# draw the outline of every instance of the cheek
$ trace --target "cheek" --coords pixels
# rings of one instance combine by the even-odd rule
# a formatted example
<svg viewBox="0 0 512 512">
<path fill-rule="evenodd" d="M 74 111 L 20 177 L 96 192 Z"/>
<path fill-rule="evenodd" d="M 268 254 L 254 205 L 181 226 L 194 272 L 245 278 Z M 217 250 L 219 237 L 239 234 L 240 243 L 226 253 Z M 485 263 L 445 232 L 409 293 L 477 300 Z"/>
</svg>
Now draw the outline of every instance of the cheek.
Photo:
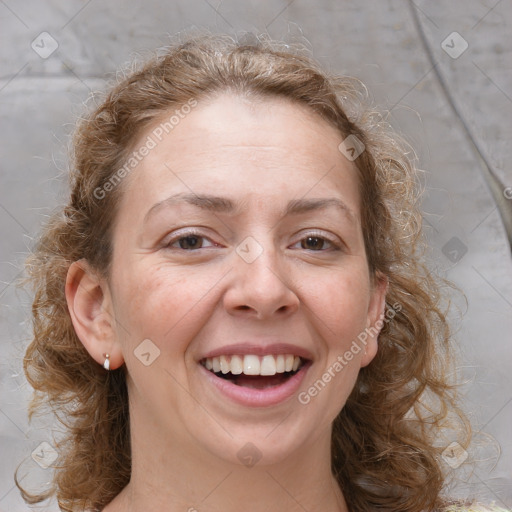
<svg viewBox="0 0 512 512">
<path fill-rule="evenodd" d="M 365 266 L 360 264 L 345 265 L 334 272 L 331 268 L 326 278 L 305 281 L 305 286 L 309 285 L 311 293 L 308 307 L 313 311 L 312 322 L 315 322 L 316 332 L 323 341 L 323 351 L 314 372 L 310 376 L 308 385 L 299 396 L 299 401 L 307 407 L 311 407 L 310 411 L 317 424 L 327 426 L 331 424 L 344 406 L 356 382 L 364 349 L 354 342 L 366 326 L 369 300 L 369 281 Z M 352 263 L 360 263 L 354 259 Z"/>
<path fill-rule="evenodd" d="M 118 301 L 115 313 L 124 328 L 122 335 L 126 343 L 133 348 L 144 339 L 150 339 L 163 352 L 183 352 L 196 331 L 200 328 L 200 317 L 205 315 L 204 309 L 207 302 L 208 294 L 213 291 L 220 277 L 211 272 L 199 272 L 190 268 L 180 269 L 170 266 L 157 265 L 151 268 L 142 266 L 128 273 L 118 287 Z"/>
<path fill-rule="evenodd" d="M 325 339 L 330 340 L 330 344 L 343 345 L 351 342 L 352 338 L 356 336 L 366 327 L 369 299 L 369 278 L 365 267 L 359 263 L 359 258 L 353 261 L 351 265 L 348 264 L 336 270 L 330 269 L 323 275 L 303 281 L 304 300 L 308 300 L 308 307 L 313 311 L 318 323 L 324 325 Z"/>
</svg>

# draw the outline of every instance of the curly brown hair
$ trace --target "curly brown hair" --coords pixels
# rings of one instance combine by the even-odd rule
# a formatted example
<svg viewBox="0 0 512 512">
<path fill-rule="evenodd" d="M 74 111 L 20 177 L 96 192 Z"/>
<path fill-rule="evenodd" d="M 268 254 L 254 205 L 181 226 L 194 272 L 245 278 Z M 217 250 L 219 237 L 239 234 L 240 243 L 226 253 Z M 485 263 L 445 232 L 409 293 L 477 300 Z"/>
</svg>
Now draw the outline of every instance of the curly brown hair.
<svg viewBox="0 0 512 512">
<path fill-rule="evenodd" d="M 37 496 L 21 490 L 25 500 L 33 504 L 55 494 L 62 511 L 101 510 L 129 483 L 131 468 L 129 413 L 125 367 L 106 373 L 89 355 L 75 333 L 66 302 L 64 286 L 69 265 L 83 258 L 101 275 L 108 279 L 112 252 L 112 227 L 123 188 L 121 183 L 98 201 L 98 194 L 130 156 L 136 138 L 155 120 L 192 99 L 200 101 L 225 91 L 255 97 L 282 97 L 311 109 L 346 136 L 354 135 L 365 145 L 365 151 L 353 162 L 358 170 L 363 236 L 371 276 L 381 273 L 388 277 L 387 307 L 401 305 L 380 332 L 378 354 L 368 366 L 361 369 L 355 388 L 333 424 L 332 467 L 350 510 L 424 511 L 445 506 L 442 493 L 446 475 L 441 459 L 440 435 L 455 418 L 454 437 L 465 448 L 470 438 L 469 424 L 457 405 L 455 387 L 447 379 L 453 363 L 451 340 L 439 278 L 433 276 L 424 261 L 425 242 L 419 205 L 421 190 L 413 152 L 369 105 L 367 90 L 355 79 L 325 72 L 300 44 L 287 45 L 263 36 L 245 44 L 225 35 L 200 34 L 167 47 L 138 68 L 121 77 L 94 111 L 79 121 L 75 135 L 70 200 L 51 217 L 32 255 L 27 259 L 28 280 L 36 290 L 32 308 L 34 336 L 24 359 L 25 375 L 35 391 L 29 414 L 48 405 L 66 426 L 66 434 L 57 444 L 59 455 L 51 488 Z"/>
</svg>

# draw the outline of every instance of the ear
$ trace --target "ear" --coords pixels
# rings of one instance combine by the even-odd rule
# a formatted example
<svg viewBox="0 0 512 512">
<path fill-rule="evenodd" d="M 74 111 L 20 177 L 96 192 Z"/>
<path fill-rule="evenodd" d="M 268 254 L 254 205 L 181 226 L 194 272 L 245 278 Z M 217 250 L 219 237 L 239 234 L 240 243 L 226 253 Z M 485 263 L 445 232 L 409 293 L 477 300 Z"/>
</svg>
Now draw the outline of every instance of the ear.
<svg viewBox="0 0 512 512">
<path fill-rule="evenodd" d="M 98 364 L 103 365 L 108 353 L 111 369 L 116 369 L 124 363 L 120 344 L 117 338 L 116 324 L 109 286 L 90 266 L 86 260 L 82 259 L 71 264 L 68 270 L 65 288 L 65 295 L 72 322 L 76 333 L 81 342 L 92 357 Z"/>
<path fill-rule="evenodd" d="M 386 295 L 389 282 L 388 278 L 383 273 L 377 272 L 373 281 L 371 290 L 371 294 L 368 311 L 367 319 L 365 343 L 365 351 L 361 359 L 361 367 L 367 366 L 373 359 L 377 353 L 378 347 L 378 336 L 384 324 L 386 299 Z"/>
</svg>

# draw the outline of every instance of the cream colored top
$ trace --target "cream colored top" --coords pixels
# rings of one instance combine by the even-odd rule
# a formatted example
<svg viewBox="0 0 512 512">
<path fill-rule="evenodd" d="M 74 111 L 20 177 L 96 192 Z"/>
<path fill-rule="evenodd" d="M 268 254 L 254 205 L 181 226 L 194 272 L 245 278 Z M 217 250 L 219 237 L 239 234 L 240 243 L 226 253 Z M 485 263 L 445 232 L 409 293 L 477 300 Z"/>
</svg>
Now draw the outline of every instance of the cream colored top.
<svg viewBox="0 0 512 512">
<path fill-rule="evenodd" d="M 444 509 L 443 512 L 511 512 L 510 510 L 502 508 L 493 504 L 487 506 L 480 504 L 471 504 L 473 505 L 465 506 L 455 505 L 451 505 Z"/>
</svg>

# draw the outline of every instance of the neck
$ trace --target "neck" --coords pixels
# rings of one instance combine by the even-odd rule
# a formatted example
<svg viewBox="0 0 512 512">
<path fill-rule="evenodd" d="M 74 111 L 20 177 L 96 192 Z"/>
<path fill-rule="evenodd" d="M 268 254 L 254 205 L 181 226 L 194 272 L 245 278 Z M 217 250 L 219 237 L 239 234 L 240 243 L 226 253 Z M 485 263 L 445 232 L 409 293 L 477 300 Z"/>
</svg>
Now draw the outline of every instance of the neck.
<svg viewBox="0 0 512 512">
<path fill-rule="evenodd" d="M 267 512 L 278 507 L 289 512 L 303 512 L 307 510 L 324 510 L 330 512 L 349 512 L 342 494 L 330 468 L 331 431 L 327 431 L 316 440 L 280 461 L 265 465 L 258 463 L 251 467 L 222 460 L 208 453 L 196 445 L 170 440 L 168 435 L 158 435 L 155 431 L 148 435 L 145 428 L 138 429 L 136 424 L 131 426 L 132 436 L 132 473 L 130 483 L 114 501 L 105 508 L 103 512 L 145 512 L 152 509 L 161 512 L 187 511 L 192 512 L 232 512 L 249 509 L 253 512 Z"/>
</svg>

